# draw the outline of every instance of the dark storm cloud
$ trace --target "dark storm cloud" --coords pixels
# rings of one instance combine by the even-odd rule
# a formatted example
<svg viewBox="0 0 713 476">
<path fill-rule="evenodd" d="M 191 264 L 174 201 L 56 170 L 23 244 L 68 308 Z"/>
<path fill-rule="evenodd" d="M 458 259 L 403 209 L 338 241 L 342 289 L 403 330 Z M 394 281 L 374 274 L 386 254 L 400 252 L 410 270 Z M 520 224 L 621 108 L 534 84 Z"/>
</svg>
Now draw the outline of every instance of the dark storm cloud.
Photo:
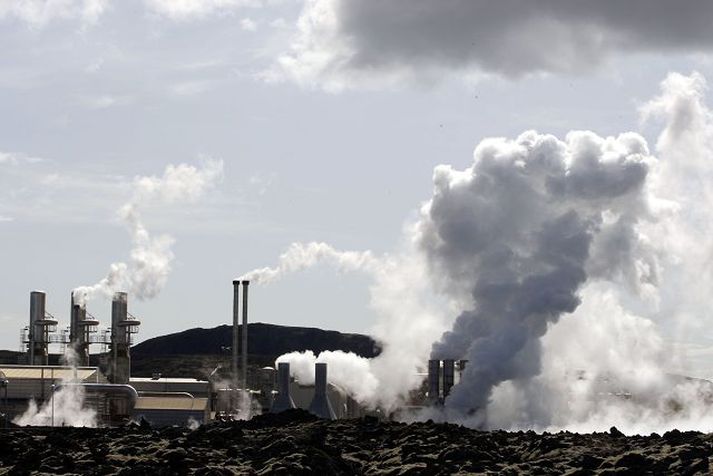
<svg viewBox="0 0 713 476">
<path fill-rule="evenodd" d="M 405 73 L 425 75 L 440 70 L 470 70 L 490 72 L 513 77 L 539 72 L 563 72 L 574 73 L 592 70 L 615 53 L 684 51 L 689 52 L 706 52 L 713 46 L 713 2 L 701 0 L 666 1 L 662 0 L 529 0 L 398 0 L 378 1 L 310 0 L 305 6 L 299 25 L 301 31 L 294 44 L 294 51 L 281 59 L 288 72 L 297 79 L 325 81 L 337 86 L 356 81 L 359 76 L 397 75 Z"/>
</svg>

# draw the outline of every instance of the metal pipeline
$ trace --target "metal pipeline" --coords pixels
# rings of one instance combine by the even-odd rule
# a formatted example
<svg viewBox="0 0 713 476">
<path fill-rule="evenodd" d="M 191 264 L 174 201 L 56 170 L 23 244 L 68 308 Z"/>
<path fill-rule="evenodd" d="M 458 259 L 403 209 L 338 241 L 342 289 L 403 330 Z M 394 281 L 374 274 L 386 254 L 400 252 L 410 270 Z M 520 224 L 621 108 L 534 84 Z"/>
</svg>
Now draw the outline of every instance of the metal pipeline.
<svg viewBox="0 0 713 476">
<path fill-rule="evenodd" d="M 75 387 L 81 387 L 87 392 L 98 393 L 111 396 L 122 396 L 130 403 L 129 407 L 129 411 L 133 410 L 136 404 L 138 397 L 138 393 L 132 386 L 125 384 L 114 384 L 92 383 L 61 383 L 56 385 L 54 391 L 55 393 L 64 388 Z"/>
</svg>

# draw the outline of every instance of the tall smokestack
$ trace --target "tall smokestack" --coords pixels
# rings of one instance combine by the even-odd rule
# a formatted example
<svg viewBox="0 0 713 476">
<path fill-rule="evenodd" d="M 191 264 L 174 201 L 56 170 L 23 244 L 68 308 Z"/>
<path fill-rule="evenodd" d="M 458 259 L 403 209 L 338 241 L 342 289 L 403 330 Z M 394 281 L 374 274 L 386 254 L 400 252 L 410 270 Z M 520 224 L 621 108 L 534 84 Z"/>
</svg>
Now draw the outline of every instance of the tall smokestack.
<svg viewBox="0 0 713 476">
<path fill-rule="evenodd" d="M 432 359 L 428 361 L 428 399 L 430 404 L 433 405 L 437 404 L 439 401 L 440 373 L 440 360 Z"/>
<path fill-rule="evenodd" d="M 130 350 L 129 352 L 131 331 L 129 328 L 130 324 L 128 319 L 127 300 L 128 302 L 127 293 L 123 292 L 118 292 L 114 294 L 112 302 L 112 325 L 111 348 L 111 383 L 118 384 L 128 384 L 130 376 Z"/>
<path fill-rule="evenodd" d="M 278 364 L 278 393 L 274 401 L 271 411 L 273 413 L 278 413 L 286 410 L 296 408 L 290 394 L 290 364 L 288 363 L 282 362 Z"/>
<path fill-rule="evenodd" d="M 248 292 L 249 280 L 242 280 L 243 292 L 243 305 L 242 309 L 243 313 L 242 326 L 242 385 L 243 390 L 247 390 L 248 358 Z"/>
<path fill-rule="evenodd" d="M 233 388 L 237 388 L 238 382 L 238 360 L 239 338 L 238 332 L 239 328 L 239 297 L 240 281 L 234 279 L 233 284 L 233 289 L 234 293 L 233 298 L 233 331 L 232 354 L 232 378 Z"/>
<path fill-rule="evenodd" d="M 454 384 L 455 372 L 455 361 L 451 359 L 443 360 L 443 401 L 447 398 Z"/>
<path fill-rule="evenodd" d="M 29 337 L 28 349 L 29 355 L 29 365 L 48 365 L 48 349 L 44 321 L 45 323 L 45 304 L 46 296 L 44 292 L 40 291 L 32 291 L 30 299 L 30 314 Z"/>
<path fill-rule="evenodd" d="M 333 420 L 337 418 L 333 409 L 327 393 L 327 363 L 315 363 L 315 387 L 314 396 L 308 410 L 315 415 L 321 418 Z"/>
<path fill-rule="evenodd" d="M 75 301 L 74 291 L 71 295 L 70 334 L 70 346 L 77 355 L 79 361 L 79 365 L 89 366 L 89 322 L 86 321 L 86 307 L 84 303 L 80 304 Z"/>
</svg>

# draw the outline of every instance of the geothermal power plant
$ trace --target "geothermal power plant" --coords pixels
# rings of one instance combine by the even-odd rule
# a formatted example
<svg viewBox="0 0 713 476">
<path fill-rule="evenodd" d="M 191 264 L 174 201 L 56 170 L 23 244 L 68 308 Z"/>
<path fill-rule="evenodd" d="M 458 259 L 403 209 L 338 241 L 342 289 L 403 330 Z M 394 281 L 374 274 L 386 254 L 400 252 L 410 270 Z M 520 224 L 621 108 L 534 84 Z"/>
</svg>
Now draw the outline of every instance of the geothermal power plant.
<svg viewBox="0 0 713 476">
<path fill-rule="evenodd" d="M 233 328 L 230 379 L 214 378 L 216 371 L 205 381 L 178 375 L 169 376 L 137 377 L 131 376 L 131 346 L 142 322 L 129 312 L 130 296 L 123 292 L 115 292 L 111 301 L 111 325 L 101 329 L 101 322 L 88 311 L 85 301 L 72 293 L 70 299 L 69 326 L 60 330 L 60 321 L 47 310 L 47 294 L 41 291 L 31 291 L 30 296 L 28 325 L 21 331 L 21 346 L 23 353 L 16 365 L 0 364 L 0 410 L 11 420 L 22 418 L 33 404 L 40 408 L 29 424 L 47 426 L 75 424 L 60 406 L 60 392 L 71 392 L 71 398 L 81 400 L 81 408 L 95 412 L 97 426 L 110 426 L 144 420 L 156 426 L 199 424 L 214 420 L 246 419 L 256 414 L 302 408 L 324 419 L 353 418 L 369 414 L 386 417 L 377 411 L 365 409 L 346 391 L 328 381 L 328 364 L 319 362 L 314 365 L 314 381 L 304 385 L 291 376 L 289 363 L 280 362 L 276 367 L 263 367 L 255 374 L 248 371 L 248 280 L 233 281 Z M 466 365 L 464 360 L 430 360 L 422 392 L 412 400 L 410 408 L 442 404 Z M 50 346 L 58 346 L 64 356 L 60 365 L 50 365 Z M 92 345 L 101 351 L 94 353 L 93 366 L 89 356 Z"/>
</svg>

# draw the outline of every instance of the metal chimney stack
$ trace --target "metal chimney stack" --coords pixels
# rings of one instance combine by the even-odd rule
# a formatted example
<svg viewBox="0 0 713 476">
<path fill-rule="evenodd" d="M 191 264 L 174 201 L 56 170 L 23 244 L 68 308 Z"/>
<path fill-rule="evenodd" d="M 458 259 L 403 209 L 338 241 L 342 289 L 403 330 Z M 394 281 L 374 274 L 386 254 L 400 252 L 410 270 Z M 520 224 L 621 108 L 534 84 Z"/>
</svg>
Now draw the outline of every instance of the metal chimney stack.
<svg viewBox="0 0 713 476">
<path fill-rule="evenodd" d="M 243 289 L 242 326 L 242 386 L 243 390 L 247 391 L 248 387 L 247 385 L 248 365 L 248 292 L 249 280 L 242 280 L 242 287 Z"/>
<path fill-rule="evenodd" d="M 308 409 L 311 413 L 321 418 L 333 420 L 337 418 L 328 396 L 327 389 L 327 363 L 315 363 L 315 387 L 313 399 Z"/>
<path fill-rule="evenodd" d="M 278 393 L 274 401 L 271 411 L 273 413 L 278 413 L 290 409 L 294 409 L 295 405 L 290 394 L 290 363 L 278 363 Z"/>
<path fill-rule="evenodd" d="M 432 359 L 428 361 L 428 399 L 431 405 L 437 404 L 440 400 L 439 396 L 440 378 L 440 360 Z"/>
<path fill-rule="evenodd" d="M 118 384 L 128 384 L 130 375 L 130 356 L 129 352 L 130 342 L 130 331 L 128 328 L 127 293 L 123 292 L 118 292 L 114 294 L 112 302 L 112 323 L 111 346 L 111 358 L 110 377 L 111 383 Z"/>
<path fill-rule="evenodd" d="M 47 334 L 45 324 L 45 306 L 46 296 L 44 292 L 40 291 L 31 291 L 30 301 L 29 344 L 28 342 L 29 362 L 30 365 L 48 365 L 48 349 Z"/>
<path fill-rule="evenodd" d="M 232 356 L 232 383 L 233 388 L 237 388 L 238 382 L 238 362 L 239 340 L 239 336 L 238 332 L 239 326 L 239 297 L 240 281 L 234 279 L 233 284 L 233 323 Z"/>
<path fill-rule="evenodd" d="M 71 295 L 70 334 L 70 345 L 77 355 L 79 361 L 79 365 L 85 366 L 89 366 L 89 341 L 88 337 L 89 329 L 86 325 L 86 309 L 85 304 L 80 304 L 76 302 L 73 291 Z"/>
<path fill-rule="evenodd" d="M 454 384 L 455 374 L 455 361 L 451 359 L 443 360 L 443 401 L 447 398 Z"/>
</svg>

